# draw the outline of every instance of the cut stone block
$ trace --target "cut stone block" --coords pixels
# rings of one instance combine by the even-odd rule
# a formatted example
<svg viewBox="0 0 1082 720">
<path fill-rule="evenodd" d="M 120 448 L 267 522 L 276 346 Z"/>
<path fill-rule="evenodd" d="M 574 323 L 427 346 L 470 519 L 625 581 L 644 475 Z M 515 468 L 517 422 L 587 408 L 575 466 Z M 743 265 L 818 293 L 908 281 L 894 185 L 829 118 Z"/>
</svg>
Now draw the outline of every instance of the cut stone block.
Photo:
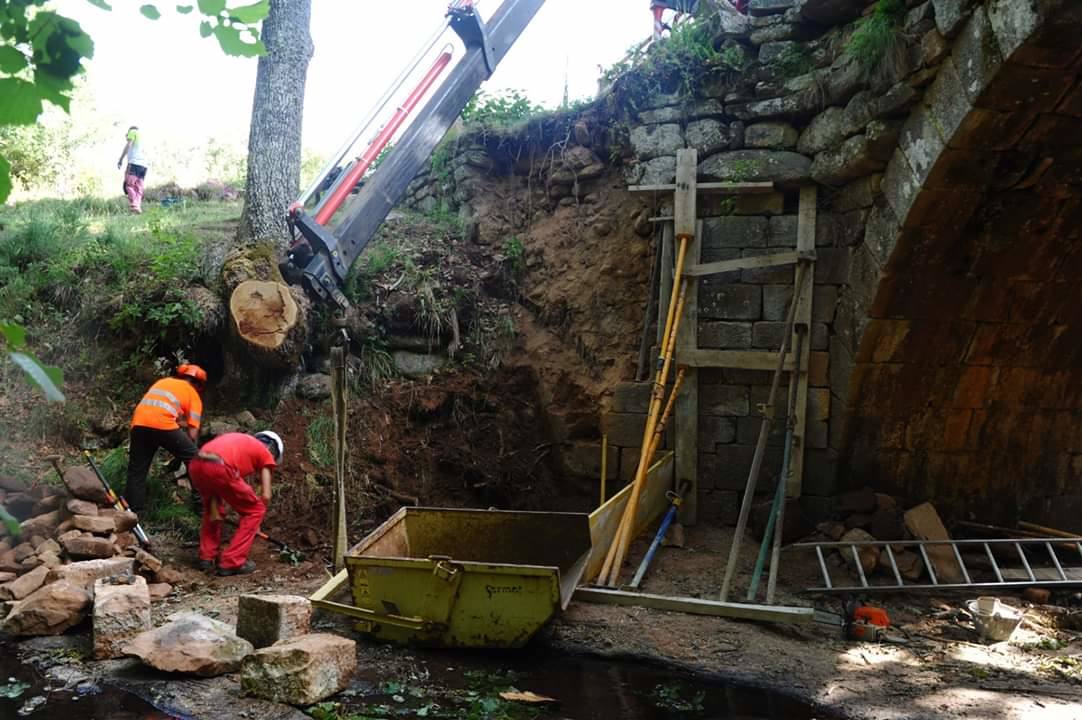
<svg viewBox="0 0 1082 720">
<path fill-rule="evenodd" d="M 106 535 L 115 531 L 116 527 L 114 518 L 84 515 L 77 515 L 71 519 L 75 528 L 84 531 L 102 535 Z"/>
<path fill-rule="evenodd" d="M 52 569 L 48 575 L 47 582 L 64 581 L 85 589 L 88 593 L 92 593 L 95 581 L 101 578 L 117 575 L 130 574 L 134 573 L 134 561 L 130 558 L 112 558 L 106 559 L 89 560 L 62 565 Z"/>
<path fill-rule="evenodd" d="M 329 634 L 311 634 L 259 650 L 246 658 L 241 667 L 241 688 L 247 694 L 273 701 L 299 705 L 309 705 L 320 701 L 345 689 L 356 669 L 356 643 L 352 640 Z"/>
<path fill-rule="evenodd" d="M 78 499 L 70 499 L 66 505 L 66 509 L 74 515 L 97 516 L 99 513 L 99 508 L 95 503 Z"/>
<path fill-rule="evenodd" d="M 146 580 L 139 576 L 127 576 L 131 583 L 114 583 L 114 579 L 106 578 L 96 580 L 94 588 L 93 631 L 93 647 L 95 659 L 121 658 L 125 646 L 138 635 L 151 629 L 150 598 Z"/>
<path fill-rule="evenodd" d="M 267 647 L 280 641 L 289 640 L 309 633 L 312 609 L 310 601 L 306 597 L 287 595 L 241 595 L 238 600 L 237 635 L 249 641 L 257 648 Z"/>
<path fill-rule="evenodd" d="M 62 543 L 64 550 L 71 558 L 110 558 L 115 554 L 116 548 L 107 538 L 81 536 L 68 539 Z"/>
<path fill-rule="evenodd" d="M 27 636 L 54 635 L 60 634 L 82 621 L 91 603 L 90 594 L 83 589 L 69 582 L 59 581 L 45 585 L 15 605 L 0 628 L 4 632 L 12 635 Z"/>
<path fill-rule="evenodd" d="M 44 584 L 50 570 L 43 564 L 12 581 L 0 586 L 0 600 L 22 600 L 37 590 Z"/>
<path fill-rule="evenodd" d="M 243 659 L 254 650 L 248 641 L 238 638 L 229 625 L 197 614 L 177 614 L 167 624 L 140 634 L 125 647 L 125 653 L 139 658 L 146 664 L 161 671 L 187 673 L 209 677 L 237 671 Z"/>
</svg>

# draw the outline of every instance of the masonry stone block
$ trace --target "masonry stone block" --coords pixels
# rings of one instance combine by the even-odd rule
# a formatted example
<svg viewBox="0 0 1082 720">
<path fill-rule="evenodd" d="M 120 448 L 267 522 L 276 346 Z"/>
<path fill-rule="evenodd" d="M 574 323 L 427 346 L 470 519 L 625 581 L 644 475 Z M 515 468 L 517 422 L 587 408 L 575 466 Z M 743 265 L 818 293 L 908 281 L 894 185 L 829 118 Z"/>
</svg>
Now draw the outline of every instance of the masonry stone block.
<svg viewBox="0 0 1082 720">
<path fill-rule="evenodd" d="M 729 126 L 714 118 L 706 118 L 688 123 L 686 130 L 687 147 L 696 149 L 701 157 L 733 147 L 732 136 Z"/>
<path fill-rule="evenodd" d="M 761 287 L 754 285 L 725 285 L 711 278 L 700 281 L 699 292 L 699 314 L 702 319 L 742 320 L 758 320 L 761 314 Z"/>
<path fill-rule="evenodd" d="M 756 445 L 761 431 L 762 423 L 762 417 L 757 414 L 736 419 L 737 430 L 735 441 L 741 445 Z M 786 431 L 786 417 L 783 411 L 775 420 L 767 439 L 767 446 L 772 448 L 777 447 L 783 447 Z"/>
<path fill-rule="evenodd" d="M 613 412 L 624 413 L 643 413 L 647 412 L 654 383 L 648 382 L 621 382 L 614 386 L 610 408 Z"/>
<path fill-rule="evenodd" d="M 793 184 L 803 182 L 810 178 L 811 159 L 792 151 L 778 150 L 746 149 L 719 153 L 708 157 L 699 163 L 699 175 L 704 179 L 720 181 L 744 182 L 771 181 L 784 184 Z"/>
<path fill-rule="evenodd" d="M 764 16 L 781 14 L 798 5 L 798 0 L 751 0 L 748 4 L 748 11 L 751 16 Z"/>
<path fill-rule="evenodd" d="M 740 500 L 740 494 L 735 491 L 730 491 L 713 489 L 700 495 L 699 502 L 699 513 L 704 521 L 720 524 L 724 526 L 734 526 L 737 522 L 739 516 Z"/>
<path fill-rule="evenodd" d="M 829 351 L 814 351 L 809 354 L 808 373 L 809 385 L 812 387 L 829 387 Z"/>
<path fill-rule="evenodd" d="M 911 168 L 908 161 L 900 150 L 896 150 L 887 167 L 883 177 L 882 190 L 885 198 L 895 217 L 899 218 L 905 222 L 921 188 L 920 181 Z"/>
<path fill-rule="evenodd" d="M 786 320 L 793 293 L 793 285 L 767 285 L 763 287 L 763 320 L 774 322 L 780 322 Z"/>
<path fill-rule="evenodd" d="M 798 132 L 791 124 L 783 122 L 765 122 L 751 124 L 746 127 L 744 135 L 744 146 L 751 148 L 786 149 L 795 147 L 798 137 Z"/>
<path fill-rule="evenodd" d="M 718 446 L 716 454 L 700 457 L 700 475 L 706 474 L 714 479 L 713 488 L 722 490 L 744 491 L 755 450 L 755 445 L 733 445 Z M 762 472 L 758 488 L 761 492 L 767 492 L 774 486 L 769 479 L 777 476 L 781 469 L 782 459 L 782 447 L 768 447 L 763 459 Z"/>
<path fill-rule="evenodd" d="M 831 285 L 816 285 L 813 289 L 812 320 L 817 322 L 826 323 L 832 323 L 834 319 L 836 309 L 838 294 L 838 287 Z"/>
<path fill-rule="evenodd" d="M 976 0 L 933 0 L 934 16 L 937 28 L 944 36 L 950 38 L 960 31 Z"/>
<path fill-rule="evenodd" d="M 1019 2 L 1015 0 L 987 0 L 987 25 L 994 35 L 996 43 L 1004 58 L 1008 58 L 1033 36 L 1036 30 L 1044 24 L 1058 3 L 1040 2 Z"/>
<path fill-rule="evenodd" d="M 805 0 L 800 7 L 800 14 L 804 19 L 820 25 L 829 26 L 847 23 L 859 17 L 867 4 L 862 0 Z"/>
<path fill-rule="evenodd" d="M 786 322 L 773 322 L 766 321 L 753 323 L 752 340 L 752 348 L 775 350 L 780 349 L 787 330 Z M 826 324 L 813 322 L 810 341 L 810 348 L 814 350 L 826 350 L 829 342 L 829 332 Z"/>
<path fill-rule="evenodd" d="M 675 179 L 676 162 L 675 155 L 668 155 L 641 162 L 631 163 L 625 171 L 625 180 L 630 185 L 642 184 L 647 185 L 674 183 Z"/>
<path fill-rule="evenodd" d="M 641 445 L 647 418 L 646 413 L 621 413 L 607 412 L 602 415 L 602 432 L 608 435 L 609 443 L 615 445 L 623 447 L 637 447 Z"/>
<path fill-rule="evenodd" d="M 941 137 L 929 110 L 921 106 L 915 109 L 903 127 L 899 141 L 899 146 L 909 162 L 910 167 L 918 179 L 923 183 L 928 176 L 946 145 L 946 139 Z"/>
<path fill-rule="evenodd" d="M 731 206 L 733 215 L 755 215 L 768 216 L 779 215 L 784 212 L 784 195 L 778 192 L 747 195 L 740 195 L 735 197 L 735 206 Z"/>
<path fill-rule="evenodd" d="M 701 263 L 709 263 L 719 261 L 724 261 L 737 259 L 743 256 L 743 252 L 738 248 L 727 247 L 723 248 L 708 247 L 702 248 L 701 255 Z M 736 283 L 740 281 L 740 271 L 732 271 L 723 273 L 716 273 L 709 276 L 710 280 L 716 283 Z"/>
<path fill-rule="evenodd" d="M 842 185 L 867 175 L 882 171 L 897 140 L 897 129 L 894 123 L 876 120 L 867 124 L 864 134 L 851 137 L 835 149 L 827 150 L 816 155 L 810 169 L 811 178 L 819 183 L 827 185 Z"/>
<path fill-rule="evenodd" d="M 685 117 L 685 108 L 679 104 L 674 106 L 660 107 L 641 111 L 639 114 L 639 122 L 646 125 L 678 123 L 682 121 Z"/>
<path fill-rule="evenodd" d="M 560 456 L 563 468 L 567 473 L 586 478 L 598 479 L 601 475 L 602 442 L 597 441 L 578 441 L 561 445 L 560 450 Z M 608 457 L 606 471 L 607 479 L 614 479 L 617 475 L 619 459 L 618 447 L 610 444 L 607 449 Z"/>
<path fill-rule="evenodd" d="M 767 234 L 767 245 L 773 248 L 795 249 L 797 240 L 798 219 L 796 215 L 783 215 L 769 218 Z"/>
<path fill-rule="evenodd" d="M 630 482 L 634 479 L 640 459 L 641 453 L 641 447 L 620 447 L 619 476 L 620 481 L 625 484 Z M 610 496 L 619 490 L 619 488 L 612 488 L 610 491 Z"/>
<path fill-rule="evenodd" d="M 283 595 L 241 595 L 238 599 L 237 636 L 250 642 L 257 649 L 267 647 L 281 641 L 288 641 L 309 633 L 312 610 L 311 602 L 303 596 Z"/>
<path fill-rule="evenodd" d="M 683 132 L 677 123 L 666 123 L 658 125 L 640 125 L 632 128 L 629 139 L 638 157 L 645 160 L 674 155 L 677 150 L 685 147 Z"/>
<path fill-rule="evenodd" d="M 736 439 L 737 423 L 741 418 L 733 418 L 708 415 L 700 415 L 698 422 L 698 442 L 699 448 L 704 450 L 713 449 L 715 445 L 732 443 Z"/>
<path fill-rule="evenodd" d="M 816 284 L 841 285 L 847 283 L 848 275 L 850 250 L 846 248 L 818 248 L 814 272 L 814 279 Z"/>
<path fill-rule="evenodd" d="M 704 348 L 731 349 L 746 349 L 751 347 L 751 322 L 741 322 L 705 321 L 699 323 L 698 339 L 699 347 Z"/>
<path fill-rule="evenodd" d="M 701 415 L 724 416 L 745 416 L 749 413 L 748 388 L 744 386 L 728 385 L 711 385 L 699 388 L 699 411 Z"/>
<path fill-rule="evenodd" d="M 702 243 L 704 250 L 710 248 L 758 248 L 766 246 L 768 219 L 763 217 L 745 216 L 728 216 L 707 219 L 703 221 L 703 236 Z"/>
</svg>

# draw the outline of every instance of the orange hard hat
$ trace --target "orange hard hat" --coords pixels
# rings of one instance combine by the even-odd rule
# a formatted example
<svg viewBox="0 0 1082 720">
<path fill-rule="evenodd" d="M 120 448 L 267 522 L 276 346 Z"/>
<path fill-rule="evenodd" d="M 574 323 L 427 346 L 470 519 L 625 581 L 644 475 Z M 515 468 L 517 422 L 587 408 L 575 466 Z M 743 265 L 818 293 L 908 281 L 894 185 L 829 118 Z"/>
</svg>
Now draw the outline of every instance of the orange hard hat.
<svg viewBox="0 0 1082 720">
<path fill-rule="evenodd" d="M 182 364 L 176 368 L 176 376 L 181 377 L 190 378 L 200 384 L 205 384 L 207 380 L 207 373 L 200 366 L 193 364 Z"/>
</svg>

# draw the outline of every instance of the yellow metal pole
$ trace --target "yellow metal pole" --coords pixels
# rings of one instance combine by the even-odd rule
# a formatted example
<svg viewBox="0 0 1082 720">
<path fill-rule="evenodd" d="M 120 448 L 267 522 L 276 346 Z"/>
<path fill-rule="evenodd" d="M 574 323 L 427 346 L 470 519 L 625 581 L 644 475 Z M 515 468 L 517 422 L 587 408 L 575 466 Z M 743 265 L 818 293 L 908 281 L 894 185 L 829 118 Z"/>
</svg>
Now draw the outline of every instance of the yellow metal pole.
<svg viewBox="0 0 1082 720">
<path fill-rule="evenodd" d="M 607 434 L 603 434 L 601 450 L 601 466 L 600 489 L 600 498 L 599 507 L 604 504 L 606 500 L 607 462 L 607 451 L 608 447 Z"/>
</svg>

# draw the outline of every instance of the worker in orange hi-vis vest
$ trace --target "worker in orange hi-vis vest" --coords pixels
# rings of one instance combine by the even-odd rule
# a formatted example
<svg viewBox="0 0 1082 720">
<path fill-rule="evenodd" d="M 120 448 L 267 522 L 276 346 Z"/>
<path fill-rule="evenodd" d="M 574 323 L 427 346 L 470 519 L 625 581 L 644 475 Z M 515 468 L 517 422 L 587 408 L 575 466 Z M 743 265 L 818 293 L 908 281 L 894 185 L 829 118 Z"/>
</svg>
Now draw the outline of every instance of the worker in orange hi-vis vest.
<svg viewBox="0 0 1082 720">
<path fill-rule="evenodd" d="M 146 498 L 146 480 L 154 456 L 158 448 L 164 448 L 186 465 L 200 453 L 196 445 L 203 409 L 200 395 L 207 381 L 207 373 L 199 365 L 183 364 L 176 369 L 175 376 L 161 379 L 151 386 L 135 408 L 131 422 L 129 463 L 125 496 L 132 510 L 138 513 L 144 509 Z"/>
</svg>

